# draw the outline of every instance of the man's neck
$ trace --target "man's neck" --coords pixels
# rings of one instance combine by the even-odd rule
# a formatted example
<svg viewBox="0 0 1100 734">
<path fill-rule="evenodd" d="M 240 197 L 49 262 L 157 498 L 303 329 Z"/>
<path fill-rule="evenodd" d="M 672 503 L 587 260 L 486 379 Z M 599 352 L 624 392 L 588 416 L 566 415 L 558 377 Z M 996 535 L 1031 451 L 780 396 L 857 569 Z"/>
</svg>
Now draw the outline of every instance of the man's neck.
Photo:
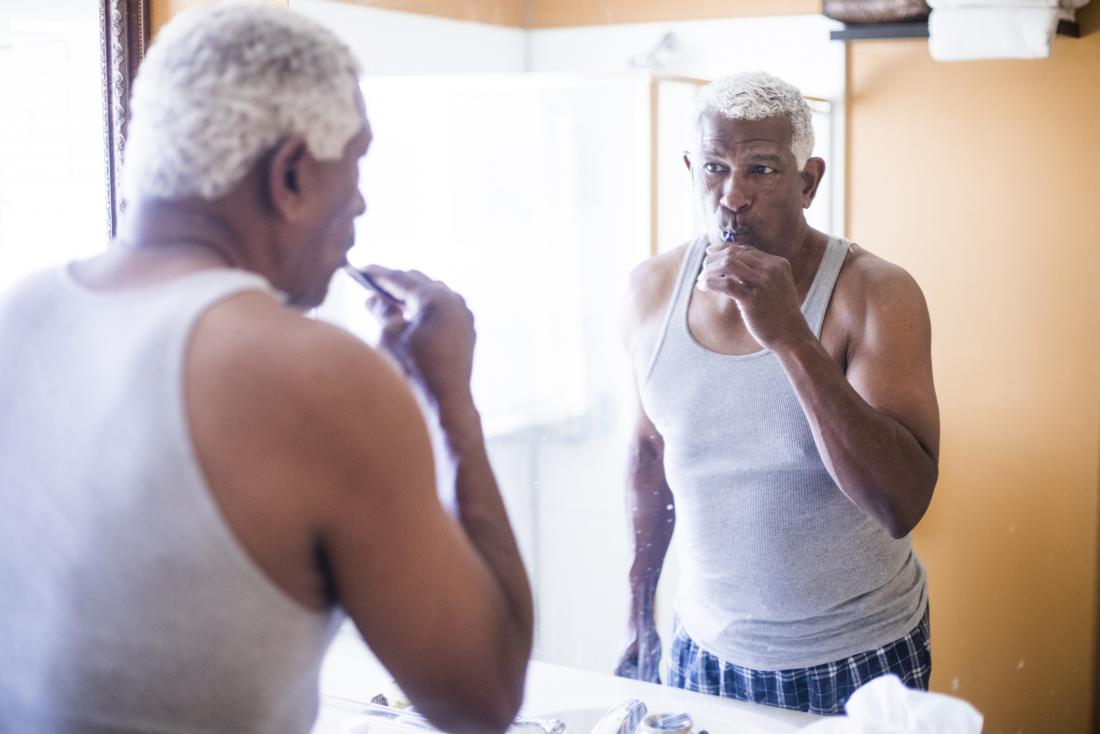
<svg viewBox="0 0 1100 734">
<path fill-rule="evenodd" d="M 166 256 L 190 253 L 198 259 L 215 258 L 230 267 L 247 267 L 247 251 L 243 237 L 214 207 L 206 203 L 187 200 L 143 200 L 133 204 L 123 218 L 117 241 L 124 251 L 140 252 L 144 255 L 163 252 Z"/>
<path fill-rule="evenodd" d="M 796 286 L 801 291 L 801 285 L 815 276 L 828 238 L 807 225 L 804 225 L 799 237 L 797 238 L 798 244 L 787 258 L 791 265 L 792 276 Z"/>
<path fill-rule="evenodd" d="M 101 255 L 73 265 L 70 270 L 74 277 L 88 287 L 108 290 L 149 285 L 179 277 L 192 272 L 214 268 L 237 268 L 250 270 L 269 277 L 264 263 L 256 262 L 245 239 L 228 218 L 220 215 L 217 207 L 204 202 L 153 200 L 144 200 L 131 203 L 124 216 L 114 245 Z"/>
</svg>

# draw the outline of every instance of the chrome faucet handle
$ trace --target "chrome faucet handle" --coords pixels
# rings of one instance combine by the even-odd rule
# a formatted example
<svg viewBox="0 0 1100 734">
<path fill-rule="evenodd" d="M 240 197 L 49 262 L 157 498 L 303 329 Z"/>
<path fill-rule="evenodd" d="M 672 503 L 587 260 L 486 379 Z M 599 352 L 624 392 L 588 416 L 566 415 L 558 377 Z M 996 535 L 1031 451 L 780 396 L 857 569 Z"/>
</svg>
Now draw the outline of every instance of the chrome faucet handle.
<svg viewBox="0 0 1100 734">
<path fill-rule="evenodd" d="M 513 721 L 511 727 L 512 729 L 531 728 L 536 728 L 540 730 L 545 734 L 565 734 L 567 728 L 565 723 L 558 719 L 548 719 L 544 720 L 521 717 L 517 716 Z"/>
<path fill-rule="evenodd" d="M 647 712 L 647 705 L 639 699 L 630 699 L 615 706 L 606 713 L 592 730 L 591 734 L 635 734 Z"/>
</svg>

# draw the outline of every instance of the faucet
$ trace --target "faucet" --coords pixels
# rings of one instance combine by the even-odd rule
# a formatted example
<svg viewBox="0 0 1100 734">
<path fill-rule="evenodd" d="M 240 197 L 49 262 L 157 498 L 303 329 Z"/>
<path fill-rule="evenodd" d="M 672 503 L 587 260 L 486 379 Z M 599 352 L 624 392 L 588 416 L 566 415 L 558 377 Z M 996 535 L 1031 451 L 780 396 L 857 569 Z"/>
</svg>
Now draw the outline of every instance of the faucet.
<svg viewBox="0 0 1100 734">
<path fill-rule="evenodd" d="M 645 703 L 637 699 L 630 699 L 615 706 L 606 713 L 592 730 L 591 734 L 636 734 L 641 723 L 647 712 L 647 707 Z"/>
<path fill-rule="evenodd" d="M 567 728 L 564 722 L 558 719 L 550 719 L 546 720 L 526 718 L 517 716 L 513 721 L 511 725 L 512 729 L 527 728 L 533 728 L 541 730 L 545 734 L 565 734 Z"/>
</svg>

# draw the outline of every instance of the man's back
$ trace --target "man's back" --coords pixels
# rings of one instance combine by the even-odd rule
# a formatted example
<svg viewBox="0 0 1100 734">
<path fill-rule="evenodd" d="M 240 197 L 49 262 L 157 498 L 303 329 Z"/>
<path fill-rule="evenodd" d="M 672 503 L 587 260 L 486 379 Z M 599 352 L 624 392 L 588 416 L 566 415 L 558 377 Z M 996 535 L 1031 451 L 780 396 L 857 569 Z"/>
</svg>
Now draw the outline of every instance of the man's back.
<svg viewBox="0 0 1100 734">
<path fill-rule="evenodd" d="M 237 271 L 218 269 L 197 272 L 155 287 L 100 291 L 83 288 L 63 270 L 42 273 L 0 301 L 0 371 L 5 387 L 0 429 L 7 439 L 0 447 L 2 521 L 0 585 L 8 593 L 0 626 L 2 708 L 7 722 L 19 722 L 19 731 L 303 731 L 316 713 L 316 678 L 321 656 L 335 628 L 331 611 L 306 609 L 273 583 L 240 543 L 208 488 L 203 469 L 194 452 L 184 395 L 185 356 L 194 325 L 210 305 L 242 292 L 265 288 L 262 279 Z"/>
<path fill-rule="evenodd" d="M 283 8 L 218 3 L 183 14 L 159 32 L 135 83 L 124 176 L 127 207 L 115 240 L 104 254 L 69 267 L 72 283 L 49 275 L 7 298 L 0 331 L 0 430 L 19 437 L 0 452 L 0 506 L 13 530 L 0 539 L 5 558 L 0 587 L 20 596 L 0 623 L 0 729 L 96 731 L 75 721 L 109 711 L 114 730 L 305 731 L 316 712 L 317 664 L 332 630 L 332 610 L 340 606 L 418 709 L 441 728 L 479 734 L 506 729 L 521 702 L 533 620 L 529 586 L 485 448 L 481 423 L 470 389 L 474 340 L 473 317 L 460 296 L 422 274 L 372 269 L 392 298 L 372 306 L 382 326 L 379 344 L 391 361 L 343 330 L 302 317 L 301 311 L 319 305 L 355 241 L 354 220 L 366 210 L 357 175 L 372 139 L 351 51 L 328 30 Z M 453 498 L 454 516 L 439 502 L 438 490 Z M 433 457 L 429 421 L 443 451 Z"/>
</svg>

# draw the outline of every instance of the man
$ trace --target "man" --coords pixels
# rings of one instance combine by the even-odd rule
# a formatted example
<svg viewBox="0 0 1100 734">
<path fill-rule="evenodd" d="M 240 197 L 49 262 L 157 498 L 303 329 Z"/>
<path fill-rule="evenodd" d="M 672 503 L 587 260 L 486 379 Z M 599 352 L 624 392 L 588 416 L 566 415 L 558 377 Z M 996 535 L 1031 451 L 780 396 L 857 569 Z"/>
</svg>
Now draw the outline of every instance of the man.
<svg viewBox="0 0 1100 734">
<path fill-rule="evenodd" d="M 308 319 L 300 311 L 319 304 L 353 240 L 353 221 L 366 208 L 358 187 L 358 164 L 372 142 L 350 51 L 329 32 L 287 10 L 231 5 L 191 11 L 162 30 L 137 79 L 125 176 L 129 205 L 117 242 L 102 256 L 34 276 L 0 300 L 0 591 L 0 730 L 24 732 L 306 732 L 317 715 L 319 662 L 345 611 L 416 707 L 447 731 L 504 731 L 519 707 L 533 628 L 530 591 L 487 457 L 469 386 L 474 334 L 471 315 L 458 295 L 416 272 L 371 271 L 395 299 L 374 299 L 387 358 L 338 328 Z M 445 511 L 437 495 L 428 427 L 440 444 L 456 518 Z"/>
<path fill-rule="evenodd" d="M 930 361 L 930 325 L 922 293 L 909 274 L 858 246 L 815 231 L 804 220 L 826 166 L 812 156 L 811 113 L 796 88 L 765 73 L 750 73 L 718 80 L 702 90 L 698 148 L 684 156 L 708 224 L 705 236 L 641 264 L 633 274 L 626 335 L 641 400 L 630 470 L 630 495 L 635 535 L 629 644 L 616 671 L 621 675 L 657 681 L 660 644 L 653 617 L 655 589 L 675 523 L 681 560 L 675 637 L 671 643 L 670 685 L 818 713 L 837 714 L 852 691 L 871 677 L 893 671 L 911 686 L 927 688 L 930 665 L 926 578 L 908 535 L 924 514 L 937 479 L 938 413 Z"/>
</svg>

